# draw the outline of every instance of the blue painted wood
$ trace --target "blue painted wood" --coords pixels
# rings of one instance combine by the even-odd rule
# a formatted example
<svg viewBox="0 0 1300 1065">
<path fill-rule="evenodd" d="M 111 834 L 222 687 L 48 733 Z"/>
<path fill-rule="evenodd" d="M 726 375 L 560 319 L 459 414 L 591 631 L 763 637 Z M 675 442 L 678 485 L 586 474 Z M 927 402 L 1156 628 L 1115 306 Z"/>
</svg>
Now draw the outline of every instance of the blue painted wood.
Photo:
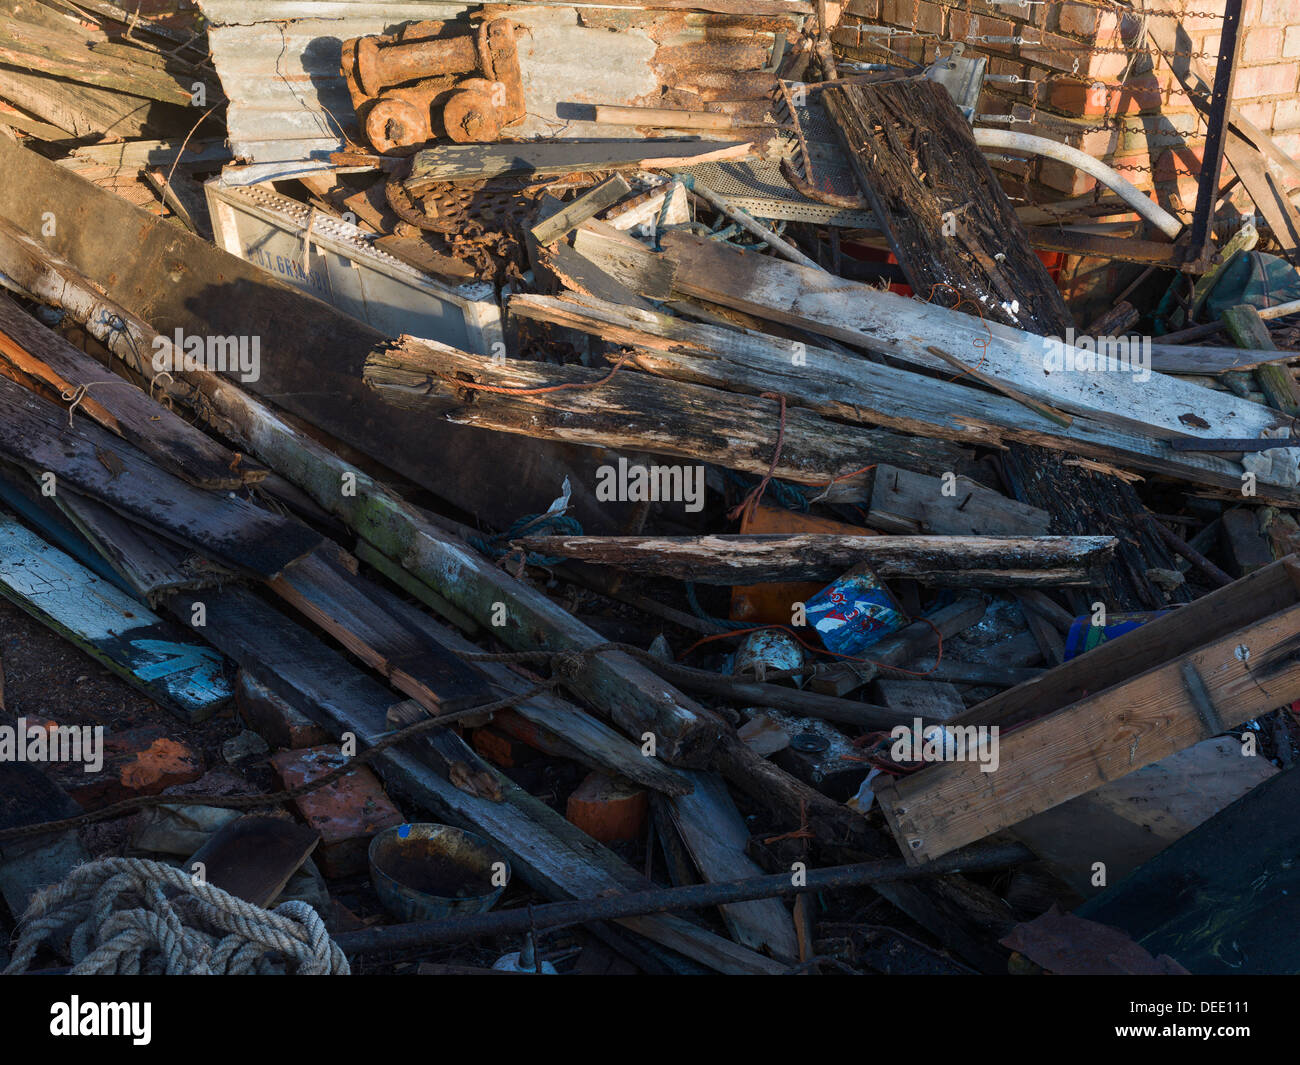
<svg viewBox="0 0 1300 1065">
<path fill-rule="evenodd" d="M 188 721 L 201 721 L 226 705 L 232 697 L 231 668 L 220 653 L 188 636 L 183 630 L 153 613 L 149 608 L 44 541 L 7 514 L 0 514 L 0 592 L 34 617 L 73 642 L 139 689 Z"/>
</svg>

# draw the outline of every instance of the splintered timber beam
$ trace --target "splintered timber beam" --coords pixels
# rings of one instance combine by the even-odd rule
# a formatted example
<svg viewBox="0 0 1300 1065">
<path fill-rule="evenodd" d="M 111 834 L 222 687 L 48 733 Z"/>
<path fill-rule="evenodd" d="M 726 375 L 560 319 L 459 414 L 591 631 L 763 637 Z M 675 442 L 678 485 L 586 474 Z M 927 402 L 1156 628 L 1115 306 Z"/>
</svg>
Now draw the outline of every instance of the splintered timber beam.
<svg viewBox="0 0 1300 1065">
<path fill-rule="evenodd" d="M 662 238 L 667 254 L 677 262 L 676 288 L 684 294 L 811 331 L 950 376 L 951 366 L 928 349 L 934 346 L 1040 401 L 1073 414 L 1085 414 L 1101 422 L 1148 434 L 1158 429 L 1189 436 L 1251 435 L 1286 424 L 1282 416 L 1259 405 L 1160 374 L 1143 377 L 1132 370 L 1095 370 L 1087 350 L 1065 343 L 1066 337 L 1049 338 L 957 311 L 920 302 L 757 253 L 722 246 L 676 230 Z"/>
<path fill-rule="evenodd" d="M 940 762 L 875 791 L 904 855 L 919 864 L 998 831 L 1235 726 L 1300 698 L 1300 605 L 1293 605 L 1193 651 L 1025 724 L 995 741 L 998 759 L 994 772 L 984 772 L 975 760 Z M 959 729 L 968 750 L 977 732 L 953 721 L 944 727 Z"/>
<path fill-rule="evenodd" d="M 774 477 L 796 483 L 832 488 L 830 499 L 861 501 L 867 497 L 862 469 L 875 461 L 886 461 L 936 475 L 965 468 L 969 457 L 956 445 L 903 436 L 890 431 L 835 424 L 802 410 L 788 410 L 782 430 L 779 404 L 773 400 L 737 395 L 698 385 L 670 383 L 625 368 L 613 374 L 579 367 L 513 360 L 501 362 L 405 336 L 397 346 L 373 352 L 366 362 L 365 381 L 391 403 L 424 410 L 454 423 L 522 435 L 693 459 L 760 476 L 769 473 L 779 437 L 782 443 Z M 518 391 L 508 395 L 474 388 L 474 384 Z M 570 386 L 560 391 L 535 391 L 558 385 Z"/>
<path fill-rule="evenodd" d="M 525 536 L 513 542 L 526 550 L 625 569 L 632 572 L 726 586 L 756 582 L 799 581 L 834 578 L 855 565 L 866 564 L 880 577 L 913 579 L 923 583 L 953 586 L 1057 585 L 1089 583 L 1091 574 L 1114 552 L 1114 537 L 1041 536 L 1037 537 L 861 536 L 829 534 L 746 534 L 691 537 L 615 536 Z"/>
<path fill-rule="evenodd" d="M 789 403 L 838 421 L 870 424 L 957 443 L 995 445 L 1013 442 L 1036 445 L 1113 465 L 1159 473 L 1187 482 L 1240 491 L 1242 466 L 1217 456 L 1183 454 L 1152 434 L 1108 424 L 1078 413 L 1065 428 L 1003 396 L 979 391 L 955 382 L 877 363 L 809 343 L 709 325 L 584 297 L 559 298 L 517 293 L 508 303 L 512 316 L 548 322 L 598 336 L 612 344 L 635 348 L 635 366 L 663 378 L 751 394 L 774 390 L 787 395 Z M 1294 504 L 1292 490 L 1258 485 L 1261 500 Z"/>
</svg>

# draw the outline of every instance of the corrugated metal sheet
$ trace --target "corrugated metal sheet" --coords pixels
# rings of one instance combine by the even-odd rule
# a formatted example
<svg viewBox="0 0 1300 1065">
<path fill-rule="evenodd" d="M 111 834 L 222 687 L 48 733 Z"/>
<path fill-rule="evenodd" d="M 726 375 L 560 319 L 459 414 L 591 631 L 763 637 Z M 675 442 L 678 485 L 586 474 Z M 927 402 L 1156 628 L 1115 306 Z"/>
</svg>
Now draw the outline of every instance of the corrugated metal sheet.
<svg viewBox="0 0 1300 1065">
<path fill-rule="evenodd" d="M 355 130 L 355 120 L 338 64 L 343 39 L 388 31 L 415 18 L 456 19 L 481 7 L 438 2 L 381 4 L 334 0 L 314 4 L 295 0 L 200 0 L 200 7 L 213 24 L 209 32 L 214 61 L 230 103 L 227 119 L 232 149 L 241 161 L 268 163 L 321 159 L 342 146 L 341 130 Z M 637 135 L 632 129 L 596 125 L 588 120 L 591 103 L 647 103 L 669 88 L 662 79 L 669 71 L 715 71 L 720 75 L 752 73 L 770 50 L 773 34 L 765 28 L 741 30 L 733 17 L 555 5 L 511 6 L 511 17 L 528 29 L 520 33 L 520 60 L 528 117 L 509 131 L 512 136 L 610 138 Z M 752 96 L 752 76 L 734 98 Z M 664 33 L 663 19 L 672 18 L 672 33 Z M 625 23 L 614 31 L 609 19 Z M 608 13 L 606 18 L 592 17 L 596 10 Z M 651 28 L 631 24 L 641 19 Z M 727 98 L 714 91 L 709 99 Z"/>
</svg>

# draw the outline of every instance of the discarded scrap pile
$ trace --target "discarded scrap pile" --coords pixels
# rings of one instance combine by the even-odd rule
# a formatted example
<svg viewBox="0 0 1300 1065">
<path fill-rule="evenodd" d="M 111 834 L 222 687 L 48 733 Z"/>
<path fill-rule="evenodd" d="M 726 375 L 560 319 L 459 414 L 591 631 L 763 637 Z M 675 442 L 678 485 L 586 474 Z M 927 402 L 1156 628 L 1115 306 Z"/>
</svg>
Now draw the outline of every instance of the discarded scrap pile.
<svg viewBox="0 0 1300 1065">
<path fill-rule="evenodd" d="M 1204 99 L 1210 133 L 1197 208 L 1177 218 L 1113 172 L 1089 205 L 1013 204 L 984 153 L 1016 150 L 971 128 L 985 58 L 863 64 L 835 58 L 836 5 L 788 0 L 525 6 L 385 5 L 201 3 L 207 34 L 79 0 L 0 5 L 0 242 L 0 584 L 1 594 L 221 747 L 216 760 L 168 732 L 168 718 L 107 738 L 98 773 L 23 754 L 0 759 L 0 879 L 15 970 L 67 966 L 79 971 L 483 971 L 787 973 L 1296 971 L 1292 939 L 1273 932 L 1291 886 L 1300 698 L 1300 404 L 1288 318 L 1300 287 L 1285 234 L 1241 222 L 1218 183 L 1225 139 L 1237 174 L 1264 156 L 1289 208 L 1300 169 Z M 141 898 L 192 891 L 211 919 L 177 952 L 112 922 L 53 931 L 40 915 L 87 897 L 116 874 Z M 1048 267 L 1053 233 L 1087 234 L 1103 202 L 1141 239 L 1088 242 L 1088 253 L 1135 264 L 1103 319 L 1079 328 Z M 11 697 L 9 751 L 51 750 L 97 715 L 73 704 L 59 720 L 31 719 Z M 225 918 L 249 905 L 266 931 L 239 940 Z M 191 889 L 167 865 L 206 870 Z"/>
</svg>

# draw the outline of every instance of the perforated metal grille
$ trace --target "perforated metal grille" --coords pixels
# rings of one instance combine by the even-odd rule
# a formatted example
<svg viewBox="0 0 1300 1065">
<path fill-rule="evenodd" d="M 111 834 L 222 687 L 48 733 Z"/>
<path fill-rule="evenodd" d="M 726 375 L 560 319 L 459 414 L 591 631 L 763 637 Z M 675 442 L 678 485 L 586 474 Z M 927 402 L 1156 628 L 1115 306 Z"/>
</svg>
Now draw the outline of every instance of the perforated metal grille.
<svg viewBox="0 0 1300 1065">
<path fill-rule="evenodd" d="M 781 130 L 765 157 L 732 162 L 700 164 L 682 171 L 693 175 L 733 206 L 743 209 L 755 217 L 854 227 L 874 227 L 874 218 L 869 210 L 846 210 L 808 199 L 789 185 L 780 172 L 779 159 L 786 157 L 801 176 L 807 176 L 794 133 Z M 820 102 L 811 97 L 806 104 L 796 108 L 812 160 L 818 185 L 841 195 L 852 196 L 859 192 L 852 172 L 837 142 L 835 132 Z M 787 118 L 783 102 L 777 111 L 781 120 Z"/>
</svg>

